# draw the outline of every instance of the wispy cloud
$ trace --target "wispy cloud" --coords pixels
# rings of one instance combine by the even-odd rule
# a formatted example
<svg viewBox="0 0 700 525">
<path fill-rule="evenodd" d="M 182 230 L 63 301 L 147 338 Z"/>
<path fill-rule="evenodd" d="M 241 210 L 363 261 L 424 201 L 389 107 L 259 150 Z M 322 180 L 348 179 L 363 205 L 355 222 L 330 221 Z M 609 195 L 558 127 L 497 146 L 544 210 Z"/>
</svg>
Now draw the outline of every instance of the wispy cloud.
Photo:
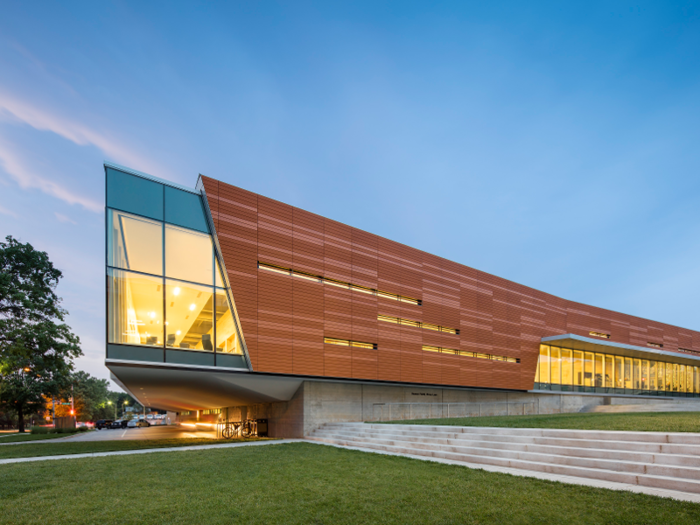
<svg viewBox="0 0 700 525">
<path fill-rule="evenodd" d="M 35 188 L 45 193 L 62 200 L 70 204 L 78 204 L 91 211 L 96 212 L 102 211 L 104 207 L 101 203 L 75 193 L 56 182 L 37 174 L 30 168 L 26 164 L 14 150 L 7 144 L 0 141 L 0 163 L 8 174 L 24 189 L 31 188 Z"/>
<path fill-rule="evenodd" d="M 53 212 L 58 221 L 64 223 L 69 223 L 77 226 L 77 222 L 62 214 L 57 212 Z"/>
<path fill-rule="evenodd" d="M 9 216 L 15 218 L 19 218 L 19 216 L 14 212 L 0 205 L 0 214 Z"/>
<path fill-rule="evenodd" d="M 151 162 L 141 157 L 119 141 L 82 123 L 60 116 L 56 113 L 27 102 L 9 94 L 0 92 L 0 120 L 17 125 L 27 125 L 37 130 L 51 132 L 80 146 L 92 146 L 98 148 L 105 156 L 136 167 L 143 170 L 157 171 Z M 0 162 L 8 174 L 23 188 L 35 188 L 71 204 L 78 204 L 91 211 L 100 212 L 103 208 L 102 204 L 86 197 L 81 196 L 57 182 L 40 175 L 32 171 L 12 147 L 0 141 Z"/>
</svg>

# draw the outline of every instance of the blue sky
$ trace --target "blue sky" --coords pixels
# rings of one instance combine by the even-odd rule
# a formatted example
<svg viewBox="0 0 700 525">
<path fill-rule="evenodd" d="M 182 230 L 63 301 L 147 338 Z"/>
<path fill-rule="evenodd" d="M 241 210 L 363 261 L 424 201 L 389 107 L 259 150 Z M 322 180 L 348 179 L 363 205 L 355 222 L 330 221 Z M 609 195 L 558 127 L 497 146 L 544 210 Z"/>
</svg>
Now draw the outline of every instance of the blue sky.
<svg viewBox="0 0 700 525">
<path fill-rule="evenodd" d="M 0 236 L 11 234 L 47 252 L 66 276 L 58 288 L 86 354 L 77 364 L 95 376 L 108 377 L 104 362 L 104 177 L 101 163 L 105 159 L 192 187 L 201 173 L 561 297 L 681 326 L 700 330 L 700 220 L 700 4 L 696 2 L 403 2 L 5 2 L 0 20 Z"/>
</svg>

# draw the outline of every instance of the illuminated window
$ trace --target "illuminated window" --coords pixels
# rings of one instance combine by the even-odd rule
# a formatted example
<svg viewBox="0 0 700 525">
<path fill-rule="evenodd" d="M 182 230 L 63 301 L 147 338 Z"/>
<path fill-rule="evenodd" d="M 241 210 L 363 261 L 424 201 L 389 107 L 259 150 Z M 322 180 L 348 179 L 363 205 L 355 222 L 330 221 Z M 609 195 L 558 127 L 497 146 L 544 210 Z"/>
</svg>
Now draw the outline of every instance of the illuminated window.
<svg viewBox="0 0 700 525">
<path fill-rule="evenodd" d="M 119 344 L 162 346 L 163 342 L 163 325 L 162 278 L 113 269 L 108 269 L 108 342 Z"/>
<path fill-rule="evenodd" d="M 699 367 L 684 364 L 663 362 L 654 360 L 579 351 L 545 345 L 540 345 L 540 350 L 535 379 L 540 388 L 546 388 L 545 384 L 553 384 L 565 386 L 572 385 L 575 390 L 600 391 L 630 394 L 640 394 L 649 395 L 654 392 L 700 395 L 700 382 Z M 423 350 L 440 351 L 439 347 L 424 347 Z M 485 354 L 475 354 L 479 357 Z M 574 373 L 572 378 L 570 370 Z"/>
<path fill-rule="evenodd" d="M 216 343 L 217 352 L 233 354 L 243 354 L 239 340 L 232 312 L 230 308 L 226 293 L 222 290 L 216 290 L 216 331 L 217 345 Z"/>
<path fill-rule="evenodd" d="M 647 345 L 656 348 L 663 348 L 663 344 L 651 342 L 648 342 Z"/>
<path fill-rule="evenodd" d="M 266 263 L 258 262 L 258 268 L 264 270 L 279 274 L 292 276 L 301 279 L 309 281 L 337 287 L 365 294 L 398 301 L 419 306 L 423 303 L 421 300 L 366 287 L 321 276 L 295 270 Z"/>
<path fill-rule="evenodd" d="M 520 359 L 512 357 L 488 354 L 474 352 L 447 348 L 427 345 L 423 345 L 421 350 L 426 351 L 454 355 L 458 355 L 464 357 L 469 357 L 513 363 L 520 363 Z"/>
<path fill-rule="evenodd" d="M 377 349 L 377 343 L 370 343 L 362 342 L 340 339 L 324 337 L 324 343 L 329 344 L 341 346 L 345 346 L 362 348 L 371 349 Z"/>
<path fill-rule="evenodd" d="M 165 226 L 165 275 L 170 278 L 178 279 L 198 283 L 212 285 L 214 276 L 214 262 L 212 242 L 209 235 L 200 233 L 169 225 Z"/>
<path fill-rule="evenodd" d="M 430 330 L 459 335 L 459 329 L 449 328 L 427 323 L 395 317 L 380 315 L 378 315 L 378 320 L 384 322 L 427 329 Z"/>
<path fill-rule="evenodd" d="M 172 348 L 179 348 L 192 350 L 213 351 L 213 288 L 171 280 L 166 280 L 166 317 L 167 321 L 166 332 L 166 346 Z"/>
<path fill-rule="evenodd" d="M 588 333 L 592 336 L 604 338 L 608 339 L 611 337 L 610 334 L 599 332 L 592 331 Z"/>
<path fill-rule="evenodd" d="M 109 209 L 108 216 L 107 260 L 108 266 L 157 275 L 163 275 L 163 255 L 162 250 L 163 226 L 160 222 Z"/>
</svg>

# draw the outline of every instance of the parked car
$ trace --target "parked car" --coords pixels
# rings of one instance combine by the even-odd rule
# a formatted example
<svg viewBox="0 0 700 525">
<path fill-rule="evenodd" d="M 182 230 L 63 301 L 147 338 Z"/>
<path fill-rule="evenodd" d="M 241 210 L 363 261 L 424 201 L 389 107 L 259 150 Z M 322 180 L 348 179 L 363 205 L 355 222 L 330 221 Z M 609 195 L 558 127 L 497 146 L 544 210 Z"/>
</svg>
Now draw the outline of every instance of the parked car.
<svg viewBox="0 0 700 525">
<path fill-rule="evenodd" d="M 137 419 L 130 419 L 127 424 L 127 428 L 135 428 L 138 421 Z"/>
<path fill-rule="evenodd" d="M 120 420 L 116 420 L 111 423 L 110 428 L 115 429 L 123 428 L 122 427 L 122 421 Z"/>
<path fill-rule="evenodd" d="M 151 425 L 145 420 L 140 420 L 136 422 L 135 426 L 138 427 L 148 427 Z"/>
<path fill-rule="evenodd" d="M 95 426 L 98 430 L 104 429 L 106 428 L 110 428 L 113 421 L 114 420 L 103 419 L 105 420 L 100 420 L 96 421 Z"/>
</svg>

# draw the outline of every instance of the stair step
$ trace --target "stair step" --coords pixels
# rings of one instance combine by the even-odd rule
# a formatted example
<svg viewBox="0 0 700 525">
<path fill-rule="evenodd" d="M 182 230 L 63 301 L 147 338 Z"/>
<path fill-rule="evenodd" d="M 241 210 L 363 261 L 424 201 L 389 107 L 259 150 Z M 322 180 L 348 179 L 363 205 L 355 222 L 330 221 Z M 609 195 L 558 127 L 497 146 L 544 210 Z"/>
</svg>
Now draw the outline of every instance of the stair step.
<svg viewBox="0 0 700 525">
<path fill-rule="evenodd" d="M 593 468 L 548 463 L 518 459 L 512 459 L 461 453 L 412 448 L 404 446 L 381 445 L 370 442 L 311 437 L 309 439 L 332 444 L 418 456 L 433 457 L 477 464 L 483 464 L 563 475 L 638 485 L 694 493 L 700 493 L 700 480 L 657 475 L 641 474 Z"/>
</svg>

